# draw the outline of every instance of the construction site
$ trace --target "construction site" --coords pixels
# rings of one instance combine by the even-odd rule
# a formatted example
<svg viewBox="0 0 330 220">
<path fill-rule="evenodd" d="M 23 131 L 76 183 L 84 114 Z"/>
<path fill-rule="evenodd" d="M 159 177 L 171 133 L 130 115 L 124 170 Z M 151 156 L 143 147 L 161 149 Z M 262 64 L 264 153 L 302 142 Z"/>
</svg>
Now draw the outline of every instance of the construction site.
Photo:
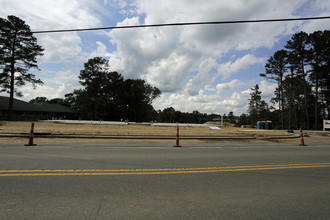
<svg viewBox="0 0 330 220">
<path fill-rule="evenodd" d="M 224 142 L 228 144 L 236 142 L 247 142 L 278 143 L 283 143 L 302 144 L 301 135 L 308 141 L 320 143 L 329 143 L 330 131 L 303 131 L 302 135 L 300 131 L 272 130 L 257 129 L 236 127 L 230 123 L 223 126 L 218 123 L 211 122 L 203 124 L 186 124 L 164 123 L 145 123 L 123 122 L 89 121 L 78 121 L 53 120 L 55 121 L 23 122 L 1 122 L 0 129 L 0 143 L 20 143 L 24 144 L 28 139 L 32 137 L 34 141 L 39 143 L 72 142 L 76 143 L 83 142 L 111 142 L 115 140 L 148 141 L 156 142 L 165 141 L 171 143 L 178 139 L 182 143 Z M 30 129 L 33 123 L 33 131 Z"/>
</svg>

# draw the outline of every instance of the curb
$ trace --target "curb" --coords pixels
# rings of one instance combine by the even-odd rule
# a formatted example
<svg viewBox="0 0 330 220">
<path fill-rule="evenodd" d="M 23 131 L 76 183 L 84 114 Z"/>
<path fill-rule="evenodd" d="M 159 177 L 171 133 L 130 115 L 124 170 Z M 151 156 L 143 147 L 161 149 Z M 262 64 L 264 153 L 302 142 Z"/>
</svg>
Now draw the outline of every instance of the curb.
<svg viewBox="0 0 330 220">
<path fill-rule="evenodd" d="M 75 139 L 80 139 L 78 138 L 85 139 L 134 139 L 139 140 L 143 139 L 158 140 L 175 140 L 176 138 L 175 136 L 167 135 L 95 135 L 73 134 L 66 134 L 60 135 L 62 134 L 40 133 L 35 133 L 34 136 L 36 138 L 52 138 Z M 289 135 L 291 136 L 271 136 L 267 137 L 245 136 L 180 136 L 180 139 L 187 140 L 209 140 L 213 141 L 222 140 L 263 140 L 282 139 L 286 139 L 299 138 L 299 136 L 295 136 Z M 1 137 L 12 138 L 28 138 L 30 134 L 24 133 L 15 133 L 17 134 L 9 133 L 0 134 L 0 139 Z"/>
</svg>

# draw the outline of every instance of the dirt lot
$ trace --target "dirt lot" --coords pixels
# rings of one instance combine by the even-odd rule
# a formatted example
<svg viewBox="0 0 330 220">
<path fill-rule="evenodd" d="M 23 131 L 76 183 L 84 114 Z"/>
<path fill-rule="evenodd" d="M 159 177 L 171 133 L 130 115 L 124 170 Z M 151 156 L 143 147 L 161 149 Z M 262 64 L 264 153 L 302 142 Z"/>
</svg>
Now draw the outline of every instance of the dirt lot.
<svg viewBox="0 0 330 220">
<path fill-rule="evenodd" d="M 176 134 L 176 127 L 165 127 L 145 125 L 107 125 L 85 124 L 63 124 L 52 122 L 35 122 L 34 133 L 50 133 L 56 135 L 58 134 L 63 135 L 112 135 L 114 136 L 119 135 L 149 135 L 172 136 L 175 138 Z M 229 126 L 221 127 L 221 130 L 213 130 L 208 127 L 186 127 L 182 126 L 180 129 L 180 136 L 219 137 L 240 137 L 253 136 L 260 137 L 293 136 L 298 137 L 300 133 L 296 130 L 294 134 L 288 134 L 287 131 L 277 130 L 270 130 L 266 131 L 264 130 L 250 129 Z M 27 134 L 30 132 L 31 122 L 0 122 L 0 143 L 11 143 L 26 142 L 26 138 L 11 138 L 1 137 L 1 135 L 8 134 L 20 134 L 22 133 Z M 307 131 L 306 134 L 310 134 L 314 136 L 330 136 L 330 132 L 321 132 Z M 71 141 L 69 140 L 61 140 L 52 138 L 51 141 Z M 49 141 L 48 139 L 38 138 L 38 141 Z M 74 142 L 81 141 L 86 142 L 86 140 L 79 140 L 75 139 Z M 93 139 L 92 142 L 101 141 L 103 140 L 99 140 Z M 293 140 L 280 140 L 283 142 L 287 141 L 291 142 Z"/>
<path fill-rule="evenodd" d="M 34 131 L 36 133 L 68 134 L 93 134 L 116 135 L 176 135 L 176 127 L 167 127 L 144 125 L 107 125 L 85 124 L 63 124 L 51 122 L 35 122 Z M 180 135 L 194 135 L 203 136 L 243 134 L 255 134 L 264 135 L 270 133 L 274 135 L 278 135 L 287 134 L 287 131 L 260 131 L 253 129 L 246 129 L 235 127 L 228 126 L 226 127 L 221 127 L 222 130 L 213 130 L 208 127 L 180 127 Z M 29 133 L 31 126 L 31 122 L 2 122 L 2 125 L 0 127 L 0 133 Z"/>
</svg>

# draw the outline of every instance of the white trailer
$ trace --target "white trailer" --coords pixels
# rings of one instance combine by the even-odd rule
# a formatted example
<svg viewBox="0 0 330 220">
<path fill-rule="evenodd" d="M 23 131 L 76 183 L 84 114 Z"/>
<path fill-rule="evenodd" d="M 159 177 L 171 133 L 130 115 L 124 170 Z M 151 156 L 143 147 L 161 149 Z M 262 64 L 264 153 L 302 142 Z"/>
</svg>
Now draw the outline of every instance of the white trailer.
<svg viewBox="0 0 330 220">
<path fill-rule="evenodd" d="M 323 120 L 323 131 L 327 130 L 325 129 L 330 129 L 330 120 Z"/>
</svg>

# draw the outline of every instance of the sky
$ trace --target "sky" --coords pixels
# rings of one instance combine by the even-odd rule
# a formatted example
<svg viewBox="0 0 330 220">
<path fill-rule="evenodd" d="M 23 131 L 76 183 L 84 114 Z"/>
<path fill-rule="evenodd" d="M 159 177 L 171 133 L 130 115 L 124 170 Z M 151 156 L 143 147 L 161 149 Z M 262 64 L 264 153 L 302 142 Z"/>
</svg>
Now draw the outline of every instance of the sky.
<svg viewBox="0 0 330 220">
<path fill-rule="evenodd" d="M 319 30 L 330 30 L 330 20 L 313 20 L 309 21 L 231 24 L 163 27 L 103 30 L 83 32 L 75 32 L 35 34 L 39 44 L 44 48 L 44 56 L 37 58 L 40 71 L 30 70 L 45 83 L 35 89 L 28 84 L 18 89 L 25 95 L 20 100 L 28 101 L 41 95 L 49 99 L 60 98 L 76 89 L 81 88 L 78 77 L 83 65 L 88 59 L 99 56 L 109 60 L 110 70 L 119 72 L 127 79 L 142 79 L 161 90 L 162 95 L 153 102 L 154 109 L 159 110 L 170 107 L 183 112 L 191 112 L 195 110 L 204 113 L 227 114 L 232 111 L 236 115 L 246 113 L 252 87 L 258 84 L 262 93 L 262 98 L 268 102 L 273 95 L 277 84 L 259 76 L 260 72 L 264 74 L 266 61 L 278 50 L 283 49 L 287 41 L 296 33 L 302 31 L 309 33 Z M 5 18 L 9 15 L 18 16 L 27 23 L 32 31 L 105 27 L 131 25 L 170 23 L 267 19 L 325 16 L 330 16 L 330 0 L 181 0 L 169 0 L 163 1 L 151 0 L 8 0 L 0 0 L 0 17 Z"/>
</svg>

